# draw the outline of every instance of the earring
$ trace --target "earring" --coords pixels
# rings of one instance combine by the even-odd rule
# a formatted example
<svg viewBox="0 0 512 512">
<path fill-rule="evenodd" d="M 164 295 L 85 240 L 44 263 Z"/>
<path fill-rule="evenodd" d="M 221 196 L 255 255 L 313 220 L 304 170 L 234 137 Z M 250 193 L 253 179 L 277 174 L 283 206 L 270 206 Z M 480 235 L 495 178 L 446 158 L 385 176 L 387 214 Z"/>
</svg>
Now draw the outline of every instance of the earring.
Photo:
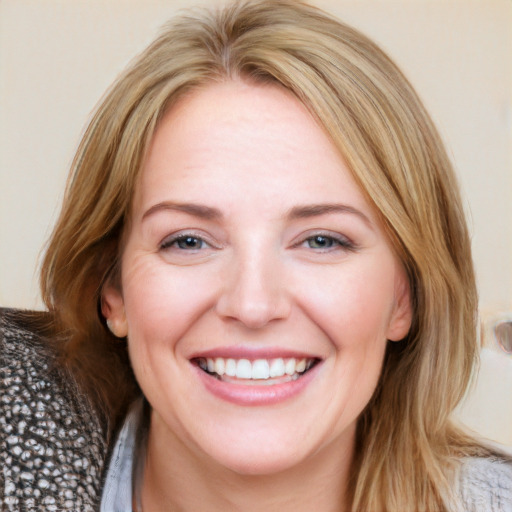
<svg viewBox="0 0 512 512">
<path fill-rule="evenodd" d="M 126 336 L 119 335 L 116 331 L 113 323 L 110 319 L 106 318 L 105 322 L 109 330 L 113 336 L 121 340 L 123 340 Z"/>
</svg>

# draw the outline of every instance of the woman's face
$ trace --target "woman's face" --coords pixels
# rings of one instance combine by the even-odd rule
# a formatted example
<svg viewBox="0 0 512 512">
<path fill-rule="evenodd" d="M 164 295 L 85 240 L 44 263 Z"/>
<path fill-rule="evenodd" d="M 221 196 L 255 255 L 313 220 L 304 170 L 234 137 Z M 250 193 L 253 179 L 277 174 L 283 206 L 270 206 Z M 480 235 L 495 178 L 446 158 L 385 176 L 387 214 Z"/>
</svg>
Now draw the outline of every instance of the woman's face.
<svg viewBox="0 0 512 512">
<path fill-rule="evenodd" d="M 357 418 L 370 399 L 379 378 L 387 340 L 400 340 L 408 331 L 411 317 L 408 284 L 403 268 L 391 249 L 380 223 L 334 146 L 299 101 L 277 86 L 256 86 L 238 82 L 212 85 L 184 99 L 165 115 L 154 137 L 136 189 L 131 222 L 122 259 L 122 293 L 112 287 L 104 290 L 105 311 L 117 335 L 128 335 L 130 358 L 139 384 L 153 408 L 150 434 L 160 438 L 161 446 L 176 446 L 193 456 L 248 474 L 272 473 L 319 458 L 351 454 Z"/>
</svg>

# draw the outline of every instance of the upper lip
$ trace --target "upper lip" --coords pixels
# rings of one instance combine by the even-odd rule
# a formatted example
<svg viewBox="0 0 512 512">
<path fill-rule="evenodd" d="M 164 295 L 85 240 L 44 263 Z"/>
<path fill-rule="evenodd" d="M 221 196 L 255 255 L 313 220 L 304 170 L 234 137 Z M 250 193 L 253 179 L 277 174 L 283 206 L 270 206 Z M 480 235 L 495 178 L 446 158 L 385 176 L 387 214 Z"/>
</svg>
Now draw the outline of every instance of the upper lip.
<svg viewBox="0 0 512 512">
<path fill-rule="evenodd" d="M 215 358 L 219 357 L 223 358 L 242 359 L 254 360 L 261 359 L 292 358 L 301 359 L 322 359 L 319 355 L 287 348 L 274 347 L 248 346 L 237 346 L 230 346 L 213 348 L 196 352 L 191 355 L 189 359 L 206 358 Z"/>
</svg>

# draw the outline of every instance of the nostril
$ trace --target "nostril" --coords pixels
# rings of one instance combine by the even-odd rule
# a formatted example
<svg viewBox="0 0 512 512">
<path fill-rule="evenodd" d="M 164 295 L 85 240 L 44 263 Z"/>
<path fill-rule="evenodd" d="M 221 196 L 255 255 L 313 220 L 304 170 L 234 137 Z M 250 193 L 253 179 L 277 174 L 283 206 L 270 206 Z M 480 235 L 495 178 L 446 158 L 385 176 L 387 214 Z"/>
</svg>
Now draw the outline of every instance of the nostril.
<svg viewBox="0 0 512 512">
<path fill-rule="evenodd" d="M 216 309 L 218 314 L 226 319 L 234 320 L 240 322 L 249 328 L 254 329 L 262 328 L 270 322 L 288 317 L 291 308 L 289 303 L 284 294 L 274 291 L 265 294 L 261 290 L 256 293 L 251 293 L 246 290 L 239 290 L 238 293 L 226 293 L 218 300 Z"/>
<path fill-rule="evenodd" d="M 271 303 L 239 301 L 228 308 L 219 308 L 219 313 L 223 316 L 241 322 L 247 327 L 253 329 L 261 328 L 273 321 L 286 318 L 287 314 L 287 308 L 283 307 L 279 308 L 277 304 Z"/>
</svg>

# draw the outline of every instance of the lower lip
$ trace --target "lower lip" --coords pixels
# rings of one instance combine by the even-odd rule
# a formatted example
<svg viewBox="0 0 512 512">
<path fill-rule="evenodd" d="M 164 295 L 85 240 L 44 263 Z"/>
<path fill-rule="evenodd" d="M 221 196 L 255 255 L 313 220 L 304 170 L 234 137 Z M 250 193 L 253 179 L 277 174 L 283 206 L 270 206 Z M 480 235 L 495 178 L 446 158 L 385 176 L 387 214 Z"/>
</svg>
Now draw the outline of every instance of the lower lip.
<svg viewBox="0 0 512 512">
<path fill-rule="evenodd" d="M 195 368 L 205 388 L 214 395 L 226 401 L 239 405 L 247 406 L 268 405 L 279 403 L 287 400 L 301 393 L 311 382 L 314 378 L 321 364 L 317 364 L 300 377 L 295 380 L 280 384 L 268 385 L 254 384 L 238 384 L 230 382 L 224 382 L 210 375 L 198 367 Z"/>
</svg>

